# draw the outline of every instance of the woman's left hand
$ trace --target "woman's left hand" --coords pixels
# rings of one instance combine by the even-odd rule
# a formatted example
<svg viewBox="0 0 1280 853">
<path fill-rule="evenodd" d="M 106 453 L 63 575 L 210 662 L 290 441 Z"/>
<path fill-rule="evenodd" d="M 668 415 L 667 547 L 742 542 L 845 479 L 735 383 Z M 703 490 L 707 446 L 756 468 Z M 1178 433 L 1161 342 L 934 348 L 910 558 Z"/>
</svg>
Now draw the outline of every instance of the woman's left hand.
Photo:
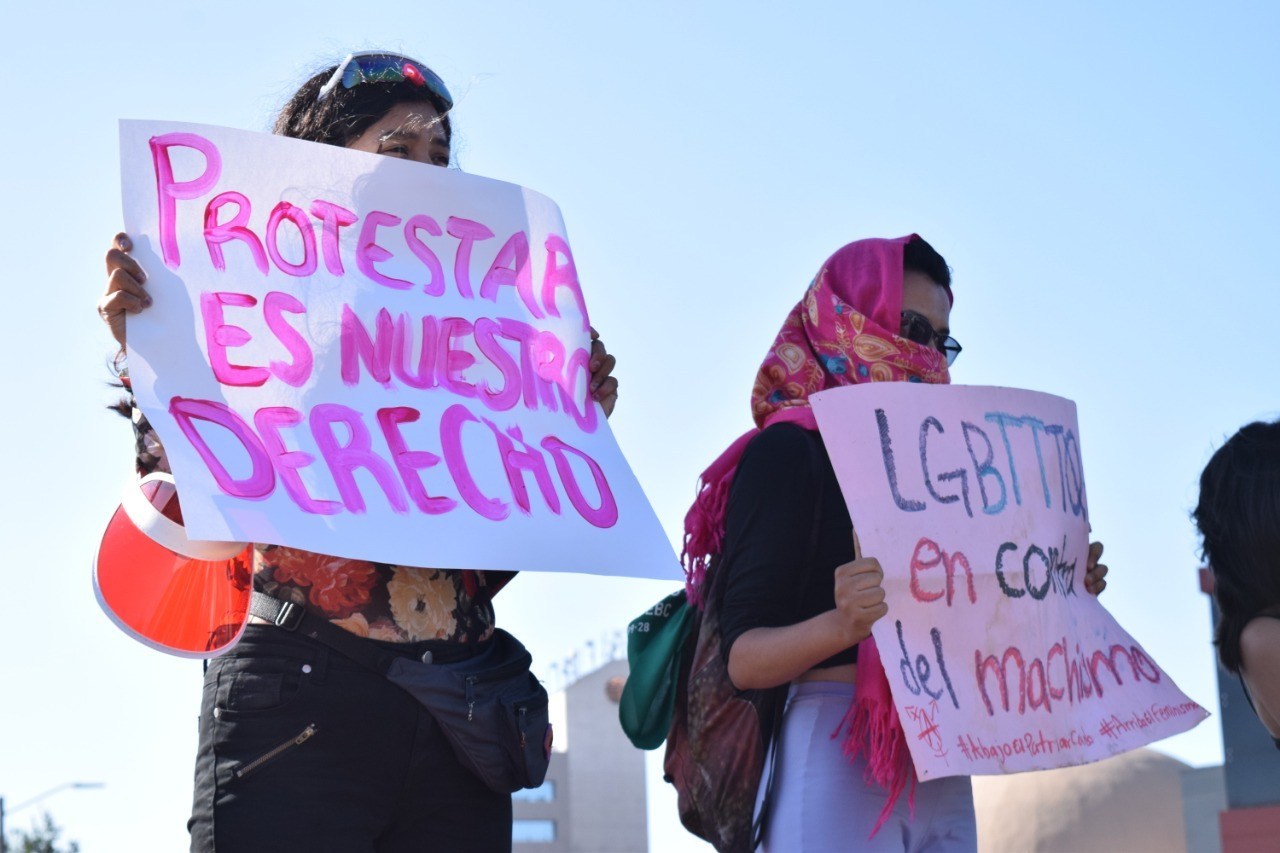
<svg viewBox="0 0 1280 853">
<path fill-rule="evenodd" d="M 615 357 L 609 354 L 595 329 L 591 327 L 590 331 L 592 342 L 590 368 L 592 372 L 591 387 L 592 397 L 602 405 L 606 418 L 610 416 L 616 404 L 618 396 L 618 380 L 611 375 L 616 363 Z"/>
<path fill-rule="evenodd" d="M 1097 597 L 1106 587 L 1107 583 L 1105 578 L 1109 570 L 1106 565 L 1099 563 L 1105 546 L 1100 542 L 1092 542 L 1089 547 L 1084 584 L 1086 591 Z"/>
</svg>

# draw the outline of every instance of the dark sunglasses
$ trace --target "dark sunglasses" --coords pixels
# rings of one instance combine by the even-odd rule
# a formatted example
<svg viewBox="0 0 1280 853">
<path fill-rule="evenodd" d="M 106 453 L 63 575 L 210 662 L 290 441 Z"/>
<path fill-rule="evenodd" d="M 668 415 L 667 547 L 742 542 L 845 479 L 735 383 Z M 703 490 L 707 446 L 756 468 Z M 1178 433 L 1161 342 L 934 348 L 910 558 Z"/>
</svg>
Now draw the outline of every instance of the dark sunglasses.
<svg viewBox="0 0 1280 853">
<path fill-rule="evenodd" d="M 934 348 L 945 355 L 947 365 L 951 366 L 962 350 L 961 346 L 952 336 L 939 334 L 924 316 L 912 310 L 902 310 L 901 315 L 901 337 L 918 344 Z"/>
<path fill-rule="evenodd" d="M 321 101 L 330 95 L 339 84 L 348 90 L 363 83 L 378 82 L 405 82 L 424 88 L 443 104 L 443 111 L 453 108 L 453 99 L 442 79 L 426 66 L 402 55 L 384 52 L 361 52 L 348 55 L 321 89 L 316 98 Z"/>
</svg>

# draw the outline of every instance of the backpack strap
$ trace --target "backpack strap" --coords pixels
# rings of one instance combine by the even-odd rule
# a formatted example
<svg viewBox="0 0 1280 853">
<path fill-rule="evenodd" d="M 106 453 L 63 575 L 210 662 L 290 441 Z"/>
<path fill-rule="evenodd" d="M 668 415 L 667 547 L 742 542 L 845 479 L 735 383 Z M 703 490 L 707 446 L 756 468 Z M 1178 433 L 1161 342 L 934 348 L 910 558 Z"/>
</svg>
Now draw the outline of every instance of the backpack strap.
<svg viewBox="0 0 1280 853">
<path fill-rule="evenodd" d="M 778 751 L 786 703 L 789 691 L 789 685 L 778 686 L 774 704 L 770 740 L 767 751 L 768 776 L 765 780 L 765 793 L 752 827 L 752 851 L 762 844 L 767 827 L 778 761 Z M 826 488 L 825 483 L 825 471 L 820 454 L 821 438 L 819 434 L 816 440 L 810 440 L 811 461 L 817 484 L 812 526 L 810 534 L 807 563 L 811 565 L 816 560 Z M 813 579 L 811 572 L 802 588 L 802 599 Z"/>
<path fill-rule="evenodd" d="M 280 600 L 255 590 L 251 593 L 249 612 L 253 616 L 263 619 L 283 630 L 301 635 L 320 643 L 349 659 L 381 675 L 385 676 L 395 660 L 408 656 L 419 659 L 426 663 L 450 663 L 475 656 L 489 645 L 489 641 L 472 644 L 458 644 L 440 640 L 431 640 L 402 644 L 405 648 L 401 650 L 363 638 L 333 624 L 321 616 L 312 613 L 296 602 Z"/>
<path fill-rule="evenodd" d="M 251 593 L 249 611 L 251 615 L 265 620 L 286 631 L 295 632 L 326 645 L 348 658 L 384 676 L 398 656 L 362 639 L 354 634 L 332 624 L 326 620 L 306 611 L 304 607 L 296 602 L 280 600 L 256 590 Z"/>
</svg>

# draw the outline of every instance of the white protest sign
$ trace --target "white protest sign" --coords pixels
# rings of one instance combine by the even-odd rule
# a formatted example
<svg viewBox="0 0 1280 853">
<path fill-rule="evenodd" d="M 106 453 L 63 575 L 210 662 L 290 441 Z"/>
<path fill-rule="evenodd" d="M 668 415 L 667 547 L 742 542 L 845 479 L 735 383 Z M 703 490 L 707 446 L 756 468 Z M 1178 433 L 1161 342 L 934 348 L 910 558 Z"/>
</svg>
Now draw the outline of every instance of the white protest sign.
<svg viewBox="0 0 1280 853">
<path fill-rule="evenodd" d="M 136 399 L 164 443 L 180 492 L 186 525 L 192 538 L 261 542 L 402 565 L 448 568 L 578 572 L 668 579 L 680 576 L 675 554 L 590 393 L 589 319 L 559 210 L 548 198 L 521 187 L 428 165 L 275 136 L 191 124 L 128 121 L 120 123 L 124 215 L 155 305 L 128 320 L 128 365 Z"/>
<path fill-rule="evenodd" d="M 890 613 L 872 629 L 920 778 L 1016 772 L 1078 764 L 1101 759 L 1188 730 L 1207 717 L 1083 587 L 1090 527 L 1075 404 L 1043 393 L 1001 388 L 926 385 L 894 382 L 850 386 L 813 395 L 813 407 L 864 554 L 880 559 Z"/>
</svg>

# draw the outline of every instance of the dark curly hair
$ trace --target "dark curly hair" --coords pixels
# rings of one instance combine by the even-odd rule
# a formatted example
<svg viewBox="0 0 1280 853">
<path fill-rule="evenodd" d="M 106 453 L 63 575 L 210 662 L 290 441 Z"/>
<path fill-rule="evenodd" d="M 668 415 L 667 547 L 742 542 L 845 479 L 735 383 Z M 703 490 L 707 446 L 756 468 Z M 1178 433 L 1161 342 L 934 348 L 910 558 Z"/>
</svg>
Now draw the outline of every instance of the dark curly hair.
<svg viewBox="0 0 1280 853">
<path fill-rule="evenodd" d="M 366 82 L 351 88 L 337 87 L 322 100 L 318 98 L 319 92 L 336 70 L 337 66 L 330 66 L 309 78 L 281 109 L 273 128 L 274 134 L 346 147 L 395 106 L 405 102 L 430 104 L 441 116 L 446 143 L 451 144 L 452 135 L 447 105 L 425 87 L 406 82 Z"/>
<path fill-rule="evenodd" d="M 1240 429 L 1214 454 L 1201 475 L 1199 501 L 1192 515 L 1203 540 L 1202 553 L 1214 575 L 1215 595 L 1220 614 L 1215 642 L 1223 665 L 1228 671 L 1239 672 L 1241 665 L 1240 638 L 1245 625 L 1263 611 L 1280 606 L 1280 422 L 1254 422 Z"/>
</svg>

